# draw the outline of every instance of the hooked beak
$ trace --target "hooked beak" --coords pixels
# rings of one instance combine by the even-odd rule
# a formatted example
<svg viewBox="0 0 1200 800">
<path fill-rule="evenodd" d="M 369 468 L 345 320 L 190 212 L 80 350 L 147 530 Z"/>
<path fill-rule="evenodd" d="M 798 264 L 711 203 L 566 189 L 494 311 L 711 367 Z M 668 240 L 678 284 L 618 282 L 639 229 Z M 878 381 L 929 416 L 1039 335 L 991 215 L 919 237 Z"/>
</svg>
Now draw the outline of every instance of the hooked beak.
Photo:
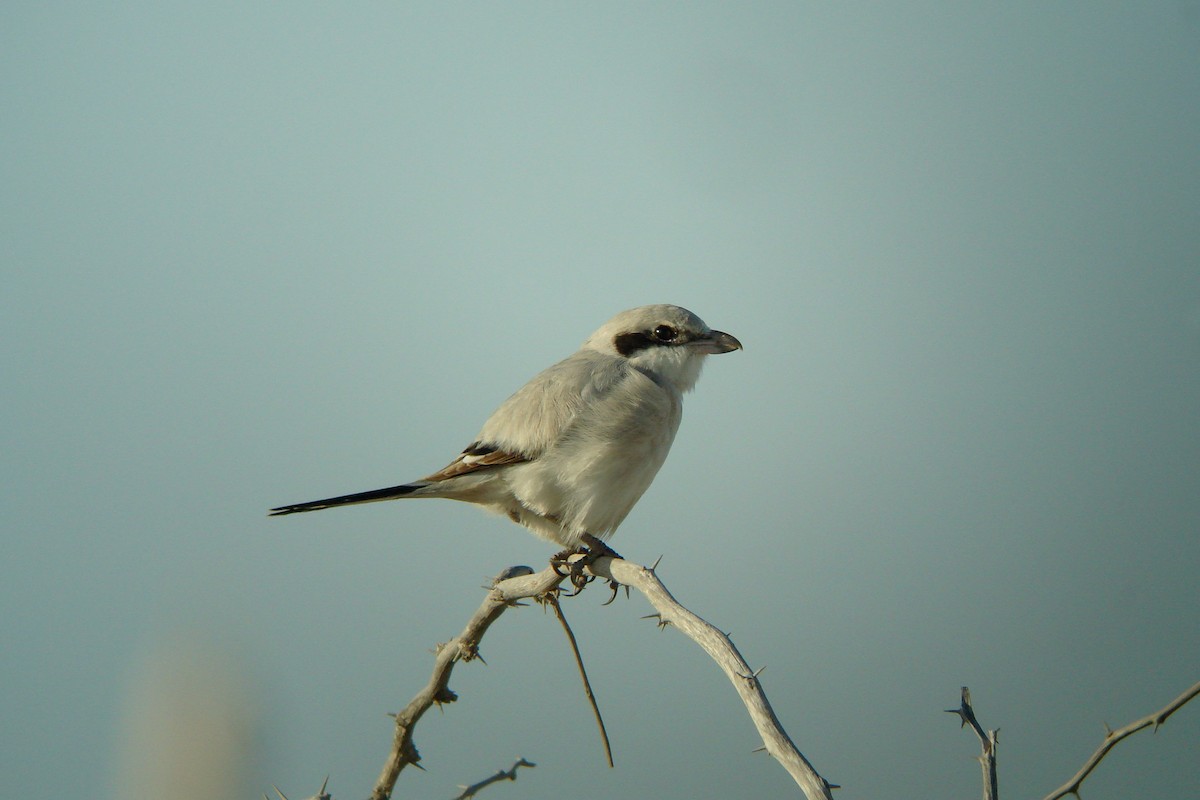
<svg viewBox="0 0 1200 800">
<path fill-rule="evenodd" d="M 721 331 L 713 330 L 703 337 L 692 340 L 689 345 L 702 353 L 709 354 L 720 354 L 742 349 L 742 345 L 738 339 L 730 334 Z"/>
</svg>

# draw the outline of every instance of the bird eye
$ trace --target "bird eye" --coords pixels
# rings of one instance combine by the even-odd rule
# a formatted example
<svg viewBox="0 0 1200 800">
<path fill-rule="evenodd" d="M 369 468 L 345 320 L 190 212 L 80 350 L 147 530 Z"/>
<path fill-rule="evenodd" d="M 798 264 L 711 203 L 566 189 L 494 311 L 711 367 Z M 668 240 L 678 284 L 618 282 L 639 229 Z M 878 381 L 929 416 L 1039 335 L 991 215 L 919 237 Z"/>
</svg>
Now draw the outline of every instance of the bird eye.
<svg viewBox="0 0 1200 800">
<path fill-rule="evenodd" d="M 668 325 L 659 325 L 654 328 L 653 333 L 654 338 L 661 342 L 667 342 L 671 341 L 676 337 L 677 333 L 675 329 Z"/>
</svg>

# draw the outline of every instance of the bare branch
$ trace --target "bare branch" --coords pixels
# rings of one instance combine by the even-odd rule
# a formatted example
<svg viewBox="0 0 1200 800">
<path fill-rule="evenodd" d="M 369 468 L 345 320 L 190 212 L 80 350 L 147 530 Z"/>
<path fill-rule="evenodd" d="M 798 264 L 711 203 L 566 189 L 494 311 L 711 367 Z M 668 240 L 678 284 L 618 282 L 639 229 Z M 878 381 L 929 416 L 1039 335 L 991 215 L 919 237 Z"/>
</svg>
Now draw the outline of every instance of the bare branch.
<svg viewBox="0 0 1200 800">
<path fill-rule="evenodd" d="M 969 687 L 964 686 L 961 690 L 961 701 L 959 709 L 950 709 L 946 712 L 959 715 L 963 728 L 970 724 L 981 745 L 981 755 L 979 759 L 982 768 L 983 788 L 983 800 L 998 800 L 998 779 L 996 759 L 998 744 L 998 730 L 985 731 L 976 718 L 970 699 Z"/>
<path fill-rule="evenodd" d="M 1116 730 L 1107 730 L 1103 742 L 1082 767 L 1068 782 L 1046 796 L 1045 800 L 1059 800 L 1069 795 L 1079 796 L 1079 790 L 1083 782 L 1116 744 L 1125 738 L 1148 727 L 1153 727 L 1155 731 L 1178 709 L 1200 694 L 1200 682 L 1191 687 L 1160 710 L 1128 724 Z"/>
<path fill-rule="evenodd" d="M 551 592 L 544 596 L 546 601 L 551 606 L 567 637 L 573 653 L 581 678 L 586 696 L 589 702 L 598 726 L 607 762 L 610 768 L 614 767 L 611 747 L 605 726 L 591 687 L 574 634 L 563 613 L 555 593 Z"/>
<path fill-rule="evenodd" d="M 478 609 L 458 636 L 437 649 L 433 673 L 428 683 L 396 717 L 393 745 L 371 796 L 372 800 L 388 800 L 401 770 L 409 764 L 416 765 L 420 757 L 412 741 L 413 729 L 423 714 L 433 705 L 453 702 L 457 696 L 447 688 L 450 675 L 457 661 L 468 661 L 477 657 L 479 642 L 488 628 L 507 608 L 518 600 L 542 595 L 558 586 L 564 578 L 551 568 L 535 574 L 529 567 L 512 568 L 502 574 Z"/>
<path fill-rule="evenodd" d="M 763 740 L 766 751 L 788 771 L 809 800 L 831 800 L 831 785 L 821 777 L 795 746 L 775 715 L 756 675 L 727 636 L 718 629 L 680 605 L 651 570 L 625 560 L 604 557 L 597 560 L 589 569 L 600 577 L 633 587 L 642 593 L 656 610 L 660 626 L 673 625 L 703 648 L 725 673 L 736 689 Z"/>
<path fill-rule="evenodd" d="M 509 770 L 502 770 L 480 782 L 461 788 L 464 790 L 453 800 L 467 800 L 476 796 L 479 790 L 493 783 L 505 780 L 515 781 L 517 769 L 521 767 L 533 767 L 537 765 L 521 757 Z"/>
<path fill-rule="evenodd" d="M 700 645 L 721 667 L 738 692 L 762 738 L 766 750 L 787 769 L 809 800 L 831 800 L 831 785 L 815 771 L 784 731 L 767 700 L 758 678 L 725 634 L 679 604 L 650 569 L 605 555 L 586 568 L 593 575 L 638 589 L 656 609 L 660 625 L 673 625 Z M 454 664 L 477 657 L 478 643 L 488 628 L 516 600 L 539 597 L 557 588 L 565 577 L 550 567 L 536 574 L 526 567 L 507 571 L 504 575 L 516 575 L 496 582 L 483 603 L 459 635 L 438 649 L 433 673 L 429 682 L 397 716 L 393 745 L 372 795 L 372 800 L 388 800 L 400 771 L 408 764 L 416 765 L 419 756 L 412 742 L 413 729 L 420 717 L 435 703 L 451 703 L 456 697 L 447 687 Z"/>
</svg>

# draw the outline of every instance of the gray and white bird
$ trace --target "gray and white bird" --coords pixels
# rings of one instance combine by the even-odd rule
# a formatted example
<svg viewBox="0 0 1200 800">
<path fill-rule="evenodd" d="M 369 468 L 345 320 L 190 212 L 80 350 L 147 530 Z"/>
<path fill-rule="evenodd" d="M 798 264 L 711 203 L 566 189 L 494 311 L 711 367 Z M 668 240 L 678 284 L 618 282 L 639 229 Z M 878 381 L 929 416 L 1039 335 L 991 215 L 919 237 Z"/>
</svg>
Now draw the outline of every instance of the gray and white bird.
<svg viewBox="0 0 1200 800">
<path fill-rule="evenodd" d="M 737 337 L 710 328 L 692 312 L 674 305 L 647 305 L 619 313 L 591 335 L 576 353 L 541 372 L 505 401 L 484 424 L 474 441 L 443 469 L 412 483 L 271 509 L 271 516 L 401 498 L 445 498 L 473 503 L 502 514 L 541 537 L 569 548 L 605 539 L 615 531 L 652 482 L 666 458 L 681 420 L 682 395 L 694 387 L 706 356 L 742 349 Z"/>
</svg>

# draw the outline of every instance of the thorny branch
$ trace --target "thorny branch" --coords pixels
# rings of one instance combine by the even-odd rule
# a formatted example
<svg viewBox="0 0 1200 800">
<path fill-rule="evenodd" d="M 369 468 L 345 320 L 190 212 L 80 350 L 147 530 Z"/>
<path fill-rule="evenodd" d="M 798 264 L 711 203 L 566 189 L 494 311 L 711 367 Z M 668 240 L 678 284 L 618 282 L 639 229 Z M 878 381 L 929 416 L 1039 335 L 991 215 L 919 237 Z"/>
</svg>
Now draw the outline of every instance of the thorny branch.
<svg viewBox="0 0 1200 800">
<path fill-rule="evenodd" d="M 1160 710 L 1130 723 L 1116 730 L 1107 729 L 1104 741 L 1073 777 L 1066 783 L 1046 796 L 1045 800 L 1059 800 L 1069 795 L 1079 796 L 1079 790 L 1083 782 L 1116 744 L 1125 738 L 1148 727 L 1152 727 L 1155 731 L 1178 709 L 1200 694 L 1200 681 L 1192 686 Z"/>
<path fill-rule="evenodd" d="M 388 800 L 401 770 L 409 764 L 415 764 L 421 759 L 412 741 L 414 727 L 425 712 L 433 705 L 453 702 L 458 698 L 448 687 L 450 675 L 457 662 L 474 660 L 478 654 L 478 644 L 489 627 L 508 608 L 521 599 L 540 596 L 556 588 L 565 577 L 550 568 L 536 574 L 528 567 L 513 567 L 498 576 L 484 601 L 460 634 L 437 649 L 433 673 L 428 683 L 396 717 L 393 744 L 371 796 L 372 800 Z"/>
<path fill-rule="evenodd" d="M 704 648 L 730 678 L 764 740 L 764 748 L 786 768 L 809 800 L 831 800 L 830 789 L 835 788 L 816 772 L 783 731 L 757 680 L 762 670 L 752 671 L 727 636 L 677 603 L 659 580 L 652 569 L 605 556 L 586 569 L 590 574 L 639 589 L 656 610 L 659 627 L 674 625 Z M 484 601 L 458 636 L 438 648 L 431 680 L 397 715 L 393 745 L 372 796 L 372 800 L 388 800 L 401 769 L 420 760 L 411 738 L 415 724 L 432 705 L 452 702 L 457 698 L 447 687 L 453 664 L 478 658 L 478 643 L 490 625 L 508 608 L 522 599 L 540 597 L 556 590 L 565 577 L 551 567 L 535 574 L 529 567 L 513 567 L 498 576 Z M 1200 694 L 1199 682 L 1161 709 L 1114 731 L 1109 729 L 1102 744 L 1072 779 L 1044 799 L 1059 800 L 1073 793 L 1078 798 L 1081 784 L 1118 742 L 1144 728 L 1157 728 L 1184 705 Z M 960 709 L 949 709 L 960 717 L 964 726 L 970 725 L 981 743 L 985 799 L 997 800 L 995 761 L 998 731 L 985 731 L 974 715 L 967 687 L 963 687 Z M 456 800 L 466 800 L 482 787 L 504 779 L 514 780 L 517 767 L 534 765 L 521 758 L 512 769 L 467 788 Z M 328 800 L 324 784 L 314 800 Z"/>
<path fill-rule="evenodd" d="M 981 743 L 981 754 L 979 758 L 983 775 L 983 800 L 998 800 L 998 781 L 996 755 L 998 744 L 998 730 L 985 731 L 976 718 L 970 699 L 969 687 L 964 686 L 961 690 L 961 701 L 959 709 L 948 709 L 947 713 L 959 715 L 963 727 L 970 725 Z"/>
<path fill-rule="evenodd" d="M 488 778 L 469 786 L 461 787 L 463 791 L 453 800 L 468 800 L 475 797 L 479 790 L 493 783 L 505 780 L 516 781 L 518 767 L 535 767 L 536 765 L 522 757 L 508 770 L 501 770 Z"/>
<path fill-rule="evenodd" d="M 332 796 L 326 793 L 326 789 L 328 785 L 329 778 L 327 775 L 321 787 L 316 794 L 305 800 L 332 800 Z M 281 800 L 289 800 L 277 786 L 273 786 L 273 788 Z M 270 800 L 264 792 L 263 800 Z"/>
<path fill-rule="evenodd" d="M 600 558 L 589 569 L 602 578 L 635 588 L 642 593 L 656 610 L 660 626 L 673 625 L 694 641 L 710 655 L 734 685 L 763 741 L 765 750 L 787 770 L 809 800 L 831 800 L 831 784 L 819 775 L 797 748 L 779 722 L 767 700 L 758 677 L 762 670 L 753 671 L 738 651 L 728 636 L 678 603 L 658 578 L 653 570 L 622 559 Z"/>
<path fill-rule="evenodd" d="M 809 800 L 831 800 L 830 784 L 821 777 L 798 750 L 783 729 L 766 699 L 756 672 L 752 671 L 726 635 L 679 604 L 650 569 L 605 555 L 586 568 L 593 575 L 633 587 L 642 592 L 657 611 L 660 625 L 672 625 L 701 645 L 726 673 L 741 697 L 764 742 L 765 749 L 787 769 Z M 521 599 L 538 597 L 556 589 L 565 577 L 550 567 L 536 574 L 527 567 L 515 567 L 498 578 L 480 607 L 459 635 L 438 649 L 433 673 L 428 683 L 396 717 L 393 745 L 372 795 L 372 800 L 388 800 L 401 770 L 408 764 L 416 764 L 420 757 L 412 741 L 413 729 L 421 717 L 432 705 L 453 702 L 457 697 L 448 688 L 450 673 L 457 662 L 475 659 L 479 642 L 490 625 L 509 607 Z"/>
</svg>

